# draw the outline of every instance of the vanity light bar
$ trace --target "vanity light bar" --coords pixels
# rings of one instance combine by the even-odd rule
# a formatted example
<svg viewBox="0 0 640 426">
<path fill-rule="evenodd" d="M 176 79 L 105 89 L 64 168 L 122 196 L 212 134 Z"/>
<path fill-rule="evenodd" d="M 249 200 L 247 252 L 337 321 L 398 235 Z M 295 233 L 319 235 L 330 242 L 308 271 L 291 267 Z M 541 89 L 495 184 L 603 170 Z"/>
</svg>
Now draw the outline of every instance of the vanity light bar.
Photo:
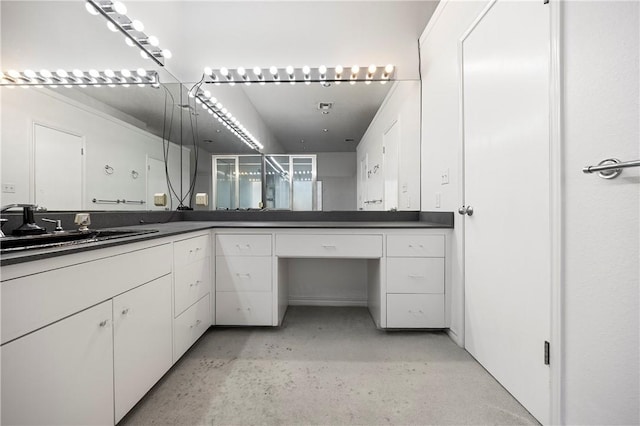
<svg viewBox="0 0 640 426">
<path fill-rule="evenodd" d="M 345 68 L 339 65 L 333 68 L 328 68 L 322 64 L 316 68 L 311 68 L 306 65 L 300 68 L 295 68 L 291 66 L 280 68 L 273 66 L 266 68 L 257 67 L 251 68 L 239 67 L 235 69 L 223 67 L 218 69 L 208 67 L 204 68 L 204 82 L 217 85 L 224 84 L 233 85 L 243 83 L 247 85 L 254 83 L 262 85 L 267 83 L 280 84 L 288 83 L 293 84 L 299 83 L 310 84 L 314 82 L 324 83 L 331 82 L 339 84 L 343 81 L 353 84 L 360 82 L 370 83 L 376 81 L 384 84 L 395 78 L 395 66 L 391 64 L 384 66 L 378 66 L 373 64 L 366 67 L 355 66 Z"/>
<path fill-rule="evenodd" d="M 209 91 L 202 91 L 199 87 L 195 93 L 190 93 L 190 96 L 195 97 L 197 103 L 201 105 L 208 113 L 212 115 L 233 134 L 249 147 L 255 150 L 262 150 L 264 147 L 224 106 L 213 97 Z"/>
<path fill-rule="evenodd" d="M 151 70 L 146 70 L 141 68 L 135 71 L 130 71 L 126 69 L 119 71 L 108 70 L 100 71 L 94 70 L 84 71 L 77 69 L 70 71 L 59 69 L 53 72 L 44 69 L 37 72 L 32 70 L 19 71 L 11 70 L 4 72 L 0 72 L 0 86 L 13 87 L 49 87 L 54 88 L 59 86 L 70 87 L 78 86 L 83 88 L 88 86 L 99 87 L 104 86 L 113 87 L 120 86 L 127 87 L 134 84 L 143 87 L 149 86 L 156 88 L 160 87 L 158 72 Z"/>
<path fill-rule="evenodd" d="M 167 49 L 160 49 L 157 37 L 148 35 L 144 33 L 144 25 L 138 20 L 132 20 L 126 15 L 127 11 L 126 7 L 121 1 L 103 0 L 86 0 L 85 6 L 88 12 L 93 15 L 101 14 L 108 20 L 107 26 L 110 30 L 115 32 L 119 31 L 125 35 L 125 43 L 131 47 L 136 46 L 141 50 L 140 53 L 144 59 L 151 58 L 157 65 L 164 66 L 164 58 L 168 59 L 172 57 L 171 51 Z"/>
</svg>

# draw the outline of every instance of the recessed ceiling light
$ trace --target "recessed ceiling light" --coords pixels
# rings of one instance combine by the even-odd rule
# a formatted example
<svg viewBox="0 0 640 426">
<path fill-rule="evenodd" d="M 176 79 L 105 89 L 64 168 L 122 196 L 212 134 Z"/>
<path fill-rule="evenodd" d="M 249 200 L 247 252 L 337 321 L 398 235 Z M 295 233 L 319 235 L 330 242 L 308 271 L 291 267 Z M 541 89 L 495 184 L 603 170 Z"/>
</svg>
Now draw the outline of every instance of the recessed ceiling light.
<svg viewBox="0 0 640 426">
<path fill-rule="evenodd" d="M 324 128 L 326 129 L 323 129 L 323 132 L 328 132 L 328 129 Z"/>
</svg>

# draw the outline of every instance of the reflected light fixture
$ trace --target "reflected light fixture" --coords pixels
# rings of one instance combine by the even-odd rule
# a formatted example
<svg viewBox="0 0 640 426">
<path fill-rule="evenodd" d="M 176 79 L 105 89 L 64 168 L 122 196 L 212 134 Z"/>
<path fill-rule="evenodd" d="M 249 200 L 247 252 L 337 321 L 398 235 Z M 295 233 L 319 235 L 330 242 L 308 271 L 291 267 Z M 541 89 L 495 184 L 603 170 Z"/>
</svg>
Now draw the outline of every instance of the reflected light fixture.
<svg viewBox="0 0 640 426">
<path fill-rule="evenodd" d="M 115 32 L 119 31 L 125 35 L 125 40 L 128 45 L 132 47 L 136 46 L 140 49 L 140 53 L 143 58 L 151 58 L 157 65 L 164 66 L 164 60 L 172 57 L 171 51 L 167 49 L 161 49 L 159 46 L 159 41 L 157 37 L 148 35 L 144 33 L 144 24 L 138 20 L 132 20 L 126 15 L 127 9 L 125 5 L 119 1 L 103 0 L 86 0 L 85 7 L 88 12 L 93 15 L 101 15 L 107 19 L 107 26 L 110 30 Z"/>
<path fill-rule="evenodd" d="M 189 96 L 195 97 L 197 103 L 201 105 L 208 113 L 212 115 L 235 136 L 248 146 L 253 149 L 258 151 L 264 148 L 258 139 L 249 132 L 233 114 L 224 107 L 222 103 L 212 96 L 208 90 L 203 90 L 198 86 L 194 86 L 189 92 Z"/>
<path fill-rule="evenodd" d="M 372 64 L 367 67 L 362 67 L 355 65 L 350 68 L 348 78 L 344 77 L 345 70 L 343 66 L 338 65 L 333 68 L 329 68 L 324 65 L 313 68 L 306 65 L 300 68 L 296 68 L 291 65 L 281 68 L 274 66 L 268 68 L 254 67 L 252 74 L 243 67 L 239 67 L 235 69 L 223 67 L 217 69 L 210 67 L 204 68 L 204 83 L 222 84 L 226 83 L 232 85 L 237 81 L 241 81 L 246 84 L 257 83 L 263 85 L 267 83 L 280 84 L 285 76 L 291 84 L 300 83 L 309 84 L 313 82 L 317 82 L 327 86 L 334 81 L 337 85 L 342 81 L 348 81 L 352 84 L 359 82 L 371 83 L 376 81 L 382 84 L 394 79 L 395 69 L 394 65 L 380 66 Z"/>
<path fill-rule="evenodd" d="M 49 87 L 54 88 L 60 85 L 70 88 L 74 86 L 78 86 L 83 88 L 88 86 L 99 87 L 106 84 L 110 87 L 121 86 L 127 87 L 132 84 L 136 84 L 142 87 L 150 86 L 156 88 L 160 87 L 159 77 L 157 71 L 139 68 L 134 74 L 126 68 L 118 72 L 109 69 L 102 71 L 92 69 L 88 71 L 83 71 L 79 69 L 74 69 L 70 72 L 60 68 L 53 73 L 49 70 L 43 69 L 38 72 L 28 69 L 22 72 L 11 70 L 1 73 L 0 86 L 11 87 Z"/>
</svg>

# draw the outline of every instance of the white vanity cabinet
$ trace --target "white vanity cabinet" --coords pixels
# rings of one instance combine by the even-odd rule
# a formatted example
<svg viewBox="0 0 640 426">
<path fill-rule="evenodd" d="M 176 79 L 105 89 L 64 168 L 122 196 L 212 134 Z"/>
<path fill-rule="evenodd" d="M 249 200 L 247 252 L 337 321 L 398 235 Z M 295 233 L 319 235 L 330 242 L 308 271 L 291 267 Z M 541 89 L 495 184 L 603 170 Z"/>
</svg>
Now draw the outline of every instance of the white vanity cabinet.
<svg viewBox="0 0 640 426">
<path fill-rule="evenodd" d="M 273 263 L 272 252 L 272 234 L 216 234 L 216 325 L 233 325 L 256 326 L 273 325 L 273 304 L 272 267 Z"/>
<path fill-rule="evenodd" d="M 174 295 L 173 326 L 174 339 L 173 348 L 173 362 L 177 361 L 209 327 L 212 321 L 210 296 L 212 291 L 211 276 L 211 239 L 209 231 L 192 234 L 188 234 L 175 241 L 173 245 L 174 273 L 174 282 L 173 291 Z"/>
<path fill-rule="evenodd" d="M 7 425 L 29 424 L 38 425 L 114 425 L 112 310 L 112 301 L 108 300 L 63 319 L 6 344 L 1 347 L 2 373 L 2 424 Z"/>
<path fill-rule="evenodd" d="M 387 235 L 386 282 L 386 328 L 442 328 L 446 327 L 445 316 L 445 235 Z"/>
<path fill-rule="evenodd" d="M 169 274 L 113 298 L 113 330 L 115 421 L 119 422 L 124 416 L 172 366 L 172 314 L 171 294 L 172 282 Z"/>
<path fill-rule="evenodd" d="M 2 267 L 2 343 L 1 350 L 2 424 L 110 425 L 120 420 L 172 365 L 172 242 L 169 238 L 87 251 Z"/>
</svg>

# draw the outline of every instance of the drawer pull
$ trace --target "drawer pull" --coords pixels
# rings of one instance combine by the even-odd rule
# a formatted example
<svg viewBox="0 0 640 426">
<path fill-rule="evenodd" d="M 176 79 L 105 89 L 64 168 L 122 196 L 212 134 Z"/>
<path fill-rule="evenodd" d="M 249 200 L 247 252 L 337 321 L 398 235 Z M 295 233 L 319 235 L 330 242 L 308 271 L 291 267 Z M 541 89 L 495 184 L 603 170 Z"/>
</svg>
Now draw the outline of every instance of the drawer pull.
<svg viewBox="0 0 640 426">
<path fill-rule="evenodd" d="M 199 285 L 201 281 L 200 280 L 196 280 L 195 283 L 190 284 L 190 287 L 198 286 Z"/>
<path fill-rule="evenodd" d="M 238 312 L 243 310 L 243 309 L 239 307 L 235 309 L 238 311 Z M 250 309 L 252 308 L 248 307 L 245 309 L 249 312 L 252 310 Z"/>
<path fill-rule="evenodd" d="M 422 244 L 415 245 L 411 244 L 409 244 L 409 248 L 420 248 L 420 249 L 424 247 Z"/>
<path fill-rule="evenodd" d="M 336 249 L 336 245 L 322 244 L 322 247 L 326 249 Z"/>
<path fill-rule="evenodd" d="M 124 308 L 126 309 L 123 309 L 121 313 L 123 314 L 121 315 L 127 315 L 129 312 L 129 308 Z"/>
<path fill-rule="evenodd" d="M 249 273 L 236 273 L 237 276 L 241 278 L 250 278 L 251 276 L 251 274 Z"/>
<path fill-rule="evenodd" d="M 199 247 L 194 248 L 196 249 L 191 249 L 190 248 L 189 253 L 192 253 L 200 251 L 202 249 Z"/>
<path fill-rule="evenodd" d="M 246 249 L 249 250 L 251 249 L 251 245 L 247 243 L 247 244 L 242 245 L 240 244 L 236 244 L 236 247 L 240 250 Z"/>
<path fill-rule="evenodd" d="M 416 311 L 408 310 L 408 313 L 414 315 L 422 315 L 424 314 L 422 310 Z"/>
<path fill-rule="evenodd" d="M 409 274 L 408 277 L 411 278 L 417 279 L 422 278 L 426 278 L 424 277 L 426 276 L 422 275 Z"/>
<path fill-rule="evenodd" d="M 99 325 L 101 327 L 106 327 L 108 323 L 108 320 L 104 320 L 100 322 Z"/>
<path fill-rule="evenodd" d="M 193 328 L 199 326 L 201 322 L 201 320 L 198 320 L 194 323 L 196 324 L 191 325 L 190 328 Z"/>
</svg>

